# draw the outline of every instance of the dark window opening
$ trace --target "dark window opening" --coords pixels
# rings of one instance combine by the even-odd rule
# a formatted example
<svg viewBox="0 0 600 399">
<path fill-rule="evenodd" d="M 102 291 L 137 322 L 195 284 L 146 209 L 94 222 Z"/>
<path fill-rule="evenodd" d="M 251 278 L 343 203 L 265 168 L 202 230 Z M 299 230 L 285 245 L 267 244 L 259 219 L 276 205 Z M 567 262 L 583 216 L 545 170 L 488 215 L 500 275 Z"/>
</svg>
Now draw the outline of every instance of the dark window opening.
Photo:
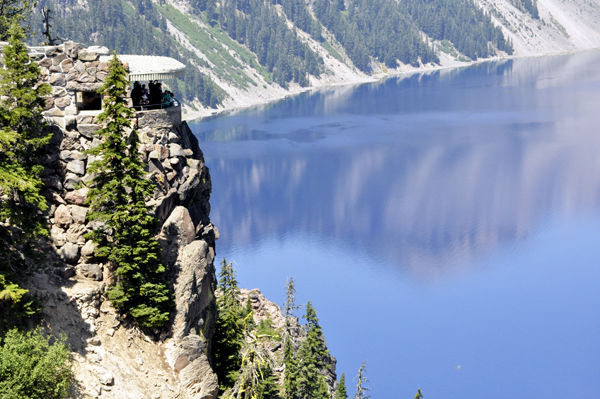
<svg viewBox="0 0 600 399">
<path fill-rule="evenodd" d="M 82 111 L 101 110 L 102 104 L 101 94 L 94 92 L 81 92 L 77 94 L 78 106 L 78 110 Z"/>
</svg>

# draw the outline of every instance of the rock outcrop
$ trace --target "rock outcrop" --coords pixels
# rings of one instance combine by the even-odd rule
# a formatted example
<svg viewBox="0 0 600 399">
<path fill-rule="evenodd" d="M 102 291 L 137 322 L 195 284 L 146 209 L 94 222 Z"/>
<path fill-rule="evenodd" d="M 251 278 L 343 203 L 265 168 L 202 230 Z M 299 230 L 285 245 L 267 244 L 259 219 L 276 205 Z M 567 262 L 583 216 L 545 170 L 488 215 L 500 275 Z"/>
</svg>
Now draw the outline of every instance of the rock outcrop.
<svg viewBox="0 0 600 399">
<path fill-rule="evenodd" d="M 281 365 L 273 371 L 280 383 L 283 384 L 284 373 L 283 358 L 283 349 L 281 339 L 285 330 L 285 318 L 282 313 L 281 308 L 276 304 L 266 299 L 259 289 L 240 289 L 240 299 L 242 306 L 246 307 L 249 300 L 253 313 L 254 324 L 258 326 L 263 321 L 268 321 L 272 329 L 279 334 L 279 338 L 270 338 L 267 345 L 277 363 Z M 333 355 L 329 354 L 323 360 L 327 367 L 321 371 L 325 378 L 329 392 L 333 395 L 337 387 L 337 376 L 336 372 L 337 360 Z M 293 317 L 290 322 L 290 328 L 291 342 L 297 352 L 301 344 L 306 338 L 307 333 L 305 327 L 301 325 L 297 317 Z"/>
<path fill-rule="evenodd" d="M 45 187 L 43 192 L 50 205 L 47 214 L 50 226 L 50 237 L 39 245 L 45 251 L 46 259 L 38 273 L 30 280 L 28 289 L 45 305 L 44 326 L 55 334 L 66 333 L 76 360 L 77 397 L 128 398 L 183 398 L 214 399 L 218 392 L 217 379 L 211 368 L 210 354 L 216 307 L 214 297 L 216 282 L 213 262 L 218 231 L 209 221 L 211 180 L 197 141 L 182 118 L 180 106 L 137 112 L 132 122 L 140 138 L 139 150 L 146 164 L 147 178 L 156 182 L 156 190 L 150 202 L 162 226 L 157 237 L 163 249 L 162 255 L 176 299 L 170 331 L 141 332 L 131 320 L 118 312 L 104 295 L 106 289 L 114 280 L 110 267 L 94 255 L 95 244 L 83 237 L 97 222 L 89 219 L 86 200 L 92 176 L 86 169 L 95 158 L 84 152 L 99 144 L 97 117 L 100 111 L 84 110 L 83 93 L 95 93 L 107 76 L 109 66 L 99 58 L 109 52 L 103 47 L 81 48 L 77 43 L 68 42 L 60 46 L 30 48 L 30 56 L 42 67 L 42 79 L 52 85 L 52 94 L 47 98 L 44 114 L 50 125 L 48 129 L 53 135 L 51 142 L 45 149 L 43 180 Z"/>
</svg>

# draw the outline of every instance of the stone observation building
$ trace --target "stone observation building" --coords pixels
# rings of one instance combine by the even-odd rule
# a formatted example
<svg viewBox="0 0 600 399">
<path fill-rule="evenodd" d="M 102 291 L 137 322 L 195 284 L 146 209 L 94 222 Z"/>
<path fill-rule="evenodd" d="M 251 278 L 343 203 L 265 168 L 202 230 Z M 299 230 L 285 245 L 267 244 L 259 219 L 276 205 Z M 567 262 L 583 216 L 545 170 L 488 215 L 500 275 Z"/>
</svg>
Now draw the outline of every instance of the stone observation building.
<svg viewBox="0 0 600 399">
<path fill-rule="evenodd" d="M 103 101 L 98 92 L 108 74 L 109 50 L 104 47 L 81 48 L 78 43 L 68 42 L 58 46 L 33 47 L 29 49 L 30 58 L 41 66 L 42 80 L 52 85 L 52 93 L 46 99 L 44 115 L 54 136 L 45 150 L 42 180 L 45 185 L 43 192 L 50 206 L 47 214 L 50 225 L 50 237 L 39 245 L 47 255 L 27 287 L 45 306 L 44 312 L 46 327 L 55 333 L 66 332 L 76 361 L 76 375 L 82 397 L 123 398 L 217 398 L 218 384 L 209 362 L 216 307 L 214 299 L 216 280 L 213 262 L 218 231 L 209 221 L 210 176 L 197 140 L 181 116 L 181 103 L 167 108 L 136 111 L 132 122 L 140 138 L 139 149 L 150 179 L 155 182 L 156 189 L 150 202 L 161 225 L 158 239 L 163 249 L 162 255 L 176 299 L 176 307 L 172 314 L 172 329 L 168 334 L 157 331 L 155 337 L 147 338 L 115 310 L 103 294 L 106 287 L 114 280 L 109 266 L 94 256 L 95 244 L 84 238 L 84 234 L 94 228 L 94 221 L 87 218 L 86 198 L 92 177 L 86 167 L 95 159 L 84 152 L 100 143 L 98 118 Z M 166 57 L 120 55 L 119 59 L 129 69 L 129 81 L 163 80 L 182 76 L 185 66 L 176 60 Z"/>
</svg>

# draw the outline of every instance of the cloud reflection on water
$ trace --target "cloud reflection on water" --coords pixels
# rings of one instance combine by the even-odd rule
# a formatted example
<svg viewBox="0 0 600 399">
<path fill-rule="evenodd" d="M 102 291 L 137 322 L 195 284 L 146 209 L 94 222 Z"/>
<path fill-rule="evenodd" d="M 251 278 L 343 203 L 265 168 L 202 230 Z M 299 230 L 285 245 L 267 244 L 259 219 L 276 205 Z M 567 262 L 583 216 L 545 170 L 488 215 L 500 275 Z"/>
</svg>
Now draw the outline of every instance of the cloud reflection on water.
<svg viewBox="0 0 600 399">
<path fill-rule="evenodd" d="M 598 110 L 600 70 L 581 67 L 600 57 L 599 53 L 547 58 L 541 69 L 539 60 L 512 60 L 479 65 L 474 68 L 450 70 L 391 79 L 377 84 L 331 89 L 196 126 L 213 178 L 212 218 L 223 234 L 219 247 L 256 245 L 259 241 L 301 233 L 316 237 L 352 252 L 358 250 L 427 281 L 468 268 L 503 243 L 520 242 L 555 220 L 600 209 L 600 136 L 596 133 L 600 117 Z"/>
</svg>

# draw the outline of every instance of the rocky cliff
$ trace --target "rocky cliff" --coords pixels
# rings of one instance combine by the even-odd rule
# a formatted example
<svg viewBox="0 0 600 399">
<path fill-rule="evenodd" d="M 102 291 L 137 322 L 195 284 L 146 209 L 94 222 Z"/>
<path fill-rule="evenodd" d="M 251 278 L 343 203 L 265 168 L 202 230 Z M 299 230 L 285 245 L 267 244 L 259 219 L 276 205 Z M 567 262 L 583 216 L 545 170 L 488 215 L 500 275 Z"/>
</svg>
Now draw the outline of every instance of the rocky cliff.
<svg viewBox="0 0 600 399">
<path fill-rule="evenodd" d="M 51 125 L 47 128 L 53 133 L 51 143 L 45 147 L 43 180 L 45 187 L 43 192 L 50 205 L 47 216 L 51 230 L 50 238 L 38 242 L 46 258 L 26 286 L 44 304 L 44 328 L 55 334 L 66 333 L 76 361 L 76 397 L 131 398 L 215 398 L 218 391 L 217 379 L 209 363 L 216 308 L 214 298 L 216 280 L 213 262 L 218 231 L 209 221 L 210 175 L 197 141 L 181 117 L 180 107 L 137 112 L 133 121 L 141 141 L 139 149 L 147 166 L 148 177 L 157 182 L 154 196 L 150 202 L 162 226 L 157 237 L 163 249 L 163 257 L 176 299 L 176 307 L 172 314 L 172 328 L 168 331 L 143 332 L 128 318 L 118 312 L 104 296 L 106 287 L 114 280 L 110 268 L 94 256 L 95 245 L 83 237 L 95 224 L 87 218 L 86 197 L 91 176 L 86 167 L 94 160 L 83 152 L 99 143 L 97 117 L 100 111 L 81 111 L 81 93 L 93 93 L 107 76 L 108 65 L 99 59 L 109 51 L 101 47 L 81 49 L 77 43 L 69 42 L 61 46 L 30 48 L 30 57 L 42 66 L 42 79 L 52 84 L 52 95 L 47 98 L 45 116 Z"/>
</svg>

